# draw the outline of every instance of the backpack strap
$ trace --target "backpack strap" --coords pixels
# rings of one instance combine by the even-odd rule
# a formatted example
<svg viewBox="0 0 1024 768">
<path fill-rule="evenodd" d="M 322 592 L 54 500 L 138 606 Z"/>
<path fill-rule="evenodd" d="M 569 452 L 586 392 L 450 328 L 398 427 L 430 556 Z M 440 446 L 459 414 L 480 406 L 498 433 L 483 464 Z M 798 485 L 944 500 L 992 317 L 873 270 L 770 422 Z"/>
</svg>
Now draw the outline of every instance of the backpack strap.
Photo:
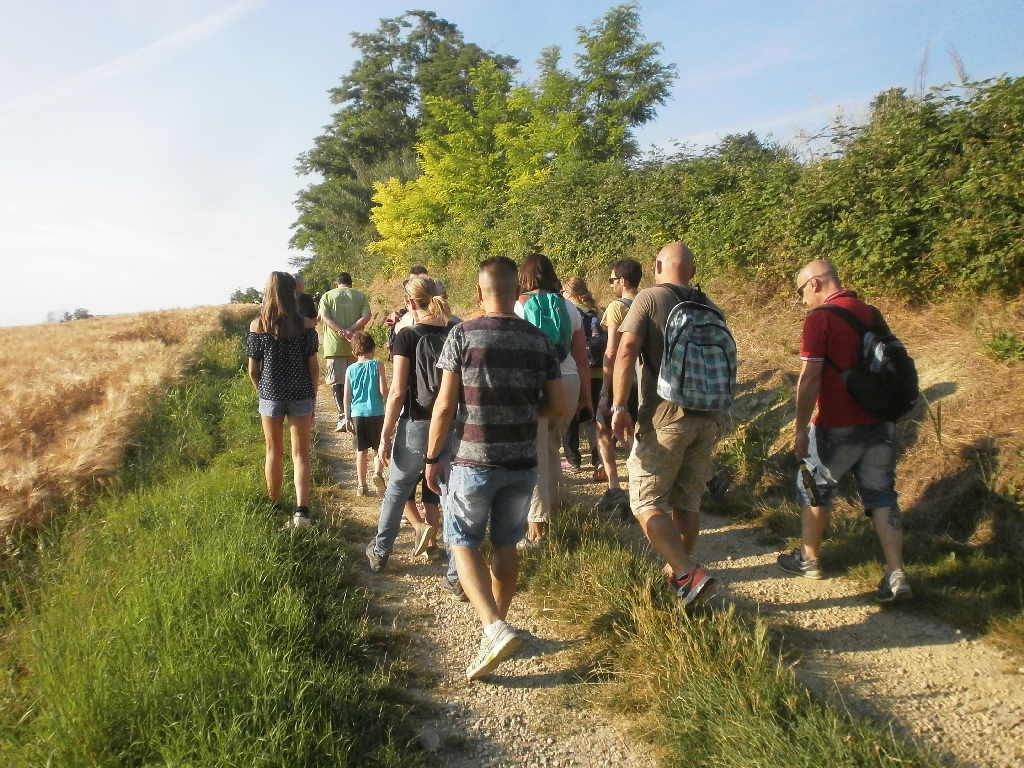
<svg viewBox="0 0 1024 768">
<path fill-rule="evenodd" d="M 698 288 L 694 288 L 687 286 L 692 292 L 688 299 L 682 292 L 682 286 L 669 283 L 658 284 L 670 290 L 676 298 L 678 303 L 689 302 L 700 304 L 719 317 L 724 321 L 725 319 L 721 311 L 714 307 L 706 295 Z"/>
<path fill-rule="evenodd" d="M 837 305 L 825 303 L 811 311 L 824 310 L 840 318 L 854 329 L 860 339 L 870 330 L 856 314 L 845 308 Z M 834 368 L 838 373 L 844 373 L 843 369 L 839 368 L 826 354 L 824 360 Z M 877 317 L 877 311 L 873 306 L 872 308 Z"/>
<path fill-rule="evenodd" d="M 825 303 L 811 311 L 824 310 L 841 318 L 857 332 L 859 336 L 863 337 L 866 332 L 870 329 L 855 313 L 841 306 Z"/>
<path fill-rule="evenodd" d="M 633 301 L 632 298 L 620 297 L 615 300 L 621 302 L 628 308 L 632 307 L 631 306 Z"/>
</svg>

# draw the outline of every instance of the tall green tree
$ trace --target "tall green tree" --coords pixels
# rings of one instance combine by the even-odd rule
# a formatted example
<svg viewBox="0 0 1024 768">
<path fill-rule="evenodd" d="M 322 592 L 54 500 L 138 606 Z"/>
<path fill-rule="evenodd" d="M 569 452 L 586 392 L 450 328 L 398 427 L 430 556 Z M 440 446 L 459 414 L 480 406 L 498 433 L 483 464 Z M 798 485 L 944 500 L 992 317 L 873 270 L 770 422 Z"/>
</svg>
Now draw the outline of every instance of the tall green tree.
<svg viewBox="0 0 1024 768">
<path fill-rule="evenodd" d="M 290 245 L 302 251 L 292 262 L 316 274 L 310 290 L 328 288 L 330 273 L 352 264 L 375 233 L 369 216 L 374 182 L 393 177 L 405 182 L 419 173 L 414 163 L 409 162 L 418 132 L 430 118 L 424 102 L 432 98 L 451 100 L 471 108 L 475 94 L 470 79 L 471 69 L 486 60 L 503 72 L 508 73 L 518 64 L 514 58 L 493 54 L 466 40 L 456 26 L 429 11 L 417 10 L 392 18 L 384 18 L 373 33 L 352 33 L 353 45 L 360 55 L 350 71 L 330 93 L 332 103 L 340 106 L 323 133 L 315 139 L 313 148 L 299 156 L 297 170 L 300 175 L 319 175 L 321 179 L 300 192 L 296 201 L 298 215 Z"/>
<path fill-rule="evenodd" d="M 578 179 L 578 164 L 620 162 L 637 155 L 632 129 L 654 117 L 656 105 L 666 100 L 674 68 L 658 61 L 659 44 L 646 42 L 640 28 L 639 10 L 634 3 L 614 7 L 588 27 L 579 28 L 582 51 L 576 57 L 578 74 L 561 68 L 558 47 L 544 48 L 538 63 L 539 78 L 531 85 L 512 86 L 508 73 L 492 62 L 483 62 L 470 71 L 471 101 L 454 96 L 425 98 L 426 114 L 418 133 L 417 154 L 422 176 L 404 185 L 396 180 L 378 185 L 372 217 L 382 238 L 368 245 L 372 252 L 386 254 L 397 265 L 406 253 L 420 248 L 443 259 L 449 253 L 523 252 L 542 244 L 545 227 L 536 217 L 537 187 L 565 172 Z"/>
<path fill-rule="evenodd" d="M 588 129 L 589 151 L 597 161 L 634 157 L 639 152 L 631 130 L 654 119 L 657 106 L 666 104 L 675 75 L 675 65 L 660 62 L 661 43 L 646 42 L 642 32 L 638 4 L 631 2 L 615 6 L 588 27 L 577 27 L 578 41 L 582 49 L 574 58 L 579 71 L 577 99 Z"/>
</svg>

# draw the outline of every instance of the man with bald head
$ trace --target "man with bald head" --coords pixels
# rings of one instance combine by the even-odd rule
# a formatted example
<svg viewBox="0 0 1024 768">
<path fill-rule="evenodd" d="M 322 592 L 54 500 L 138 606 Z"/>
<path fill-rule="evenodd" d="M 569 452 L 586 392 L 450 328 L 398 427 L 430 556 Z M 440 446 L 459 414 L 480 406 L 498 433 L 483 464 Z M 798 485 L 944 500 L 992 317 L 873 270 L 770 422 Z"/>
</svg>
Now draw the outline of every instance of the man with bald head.
<svg viewBox="0 0 1024 768">
<path fill-rule="evenodd" d="M 478 654 L 465 672 L 470 680 L 489 674 L 522 643 L 514 629 L 505 622 L 518 579 L 518 543 L 526 534 L 528 513 L 538 473 L 537 437 L 539 417 L 557 418 L 567 410 L 559 359 L 547 334 L 514 314 L 519 291 L 518 267 L 510 258 L 495 257 L 480 263 L 477 296 L 485 314 L 455 326 L 449 334 L 437 363 L 443 374 L 432 414 L 427 450 L 425 475 L 428 485 L 443 497 L 445 539 L 455 559 L 459 584 L 476 611 L 484 630 Z M 455 424 L 454 458 L 448 473 L 438 462 L 453 420 Z M 479 550 L 486 536 L 493 547 L 489 568 Z M 446 579 L 449 590 L 456 586 Z"/>
<path fill-rule="evenodd" d="M 886 559 L 886 572 L 875 596 L 880 603 L 909 599 L 912 594 L 902 564 L 902 526 L 895 487 L 896 445 L 895 425 L 863 408 L 848 391 L 839 373 L 853 368 L 860 355 L 861 336 L 844 313 L 851 313 L 863 325 L 885 334 L 889 330 L 878 309 L 861 301 L 853 291 L 843 289 L 835 268 L 829 261 L 817 260 L 808 263 L 797 275 L 796 286 L 800 301 L 811 310 L 804 320 L 801 347 L 802 368 L 797 388 L 795 453 L 799 461 L 809 461 L 818 499 L 797 474 L 797 501 L 801 506 L 802 546 L 778 557 L 778 565 L 785 571 L 813 579 L 824 577 L 818 560 L 821 543 L 829 518 L 829 505 L 836 486 L 844 473 L 853 472 L 866 516 L 871 517 Z M 810 424 L 816 405 L 818 414 Z"/>
<path fill-rule="evenodd" d="M 688 612 L 714 591 L 715 580 L 689 559 L 698 538 L 700 498 L 710 471 L 712 450 L 726 415 L 722 412 L 689 410 L 658 396 L 657 385 L 664 344 L 664 331 L 670 311 L 682 301 L 693 301 L 718 309 L 700 290 L 689 286 L 696 272 L 692 251 L 682 242 L 666 244 L 656 256 L 653 287 L 639 291 L 619 329 L 621 335 L 614 368 L 611 430 L 623 442 L 633 427 L 627 404 L 636 360 L 642 354 L 640 373 L 640 403 L 633 448 L 628 460 L 630 505 L 652 546 L 672 570 L 666 581 Z"/>
</svg>

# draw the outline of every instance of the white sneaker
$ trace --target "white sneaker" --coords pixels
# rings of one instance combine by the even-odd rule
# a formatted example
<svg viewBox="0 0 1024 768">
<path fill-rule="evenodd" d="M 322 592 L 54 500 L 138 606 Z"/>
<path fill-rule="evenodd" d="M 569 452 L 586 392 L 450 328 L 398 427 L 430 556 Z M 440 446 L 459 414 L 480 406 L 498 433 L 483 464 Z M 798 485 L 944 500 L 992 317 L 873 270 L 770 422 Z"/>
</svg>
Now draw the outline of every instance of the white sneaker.
<svg viewBox="0 0 1024 768">
<path fill-rule="evenodd" d="M 517 651 L 522 643 L 522 639 L 511 626 L 503 622 L 502 625 L 492 637 L 483 636 L 478 654 L 471 665 L 466 670 L 467 678 L 471 680 L 478 679 L 489 674 Z"/>
<path fill-rule="evenodd" d="M 306 514 L 296 511 L 293 516 L 292 523 L 292 527 L 297 528 L 301 528 L 310 527 L 311 523 L 310 518 Z"/>
<path fill-rule="evenodd" d="M 337 432 L 341 432 L 346 431 L 347 427 L 347 420 L 343 416 L 338 419 L 336 427 L 334 431 Z"/>
</svg>

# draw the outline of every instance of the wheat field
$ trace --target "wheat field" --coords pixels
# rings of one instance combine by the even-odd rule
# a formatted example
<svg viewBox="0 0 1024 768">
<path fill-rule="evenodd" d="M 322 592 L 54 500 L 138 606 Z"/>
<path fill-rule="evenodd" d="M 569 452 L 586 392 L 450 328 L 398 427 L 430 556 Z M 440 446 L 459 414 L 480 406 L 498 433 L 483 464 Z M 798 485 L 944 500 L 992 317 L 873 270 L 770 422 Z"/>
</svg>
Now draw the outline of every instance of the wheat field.
<svg viewBox="0 0 1024 768">
<path fill-rule="evenodd" d="M 61 503 L 116 472 L 133 430 L 146 413 L 151 394 L 175 380 L 188 365 L 203 339 L 221 328 L 222 320 L 253 312 L 253 307 L 237 305 L 90 318 L 65 323 L 0 329 L 0 369 L 5 373 L 0 384 L 0 531 L 41 522 Z"/>
</svg>

